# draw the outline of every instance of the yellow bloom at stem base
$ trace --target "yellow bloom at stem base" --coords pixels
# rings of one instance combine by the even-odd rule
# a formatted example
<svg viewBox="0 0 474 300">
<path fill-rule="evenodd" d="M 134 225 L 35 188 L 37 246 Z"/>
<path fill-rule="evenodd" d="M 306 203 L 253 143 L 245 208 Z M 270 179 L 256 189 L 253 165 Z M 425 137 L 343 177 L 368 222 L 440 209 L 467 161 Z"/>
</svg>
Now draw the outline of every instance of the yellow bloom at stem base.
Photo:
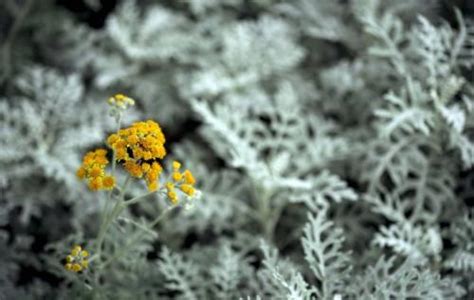
<svg viewBox="0 0 474 300">
<path fill-rule="evenodd" d="M 83 250 L 81 246 L 77 245 L 72 248 L 72 249 L 69 255 L 67 255 L 66 260 L 65 266 L 66 270 L 73 272 L 78 272 L 82 271 L 87 268 L 89 263 L 88 260 L 89 255 L 88 251 L 84 249 Z"/>
</svg>

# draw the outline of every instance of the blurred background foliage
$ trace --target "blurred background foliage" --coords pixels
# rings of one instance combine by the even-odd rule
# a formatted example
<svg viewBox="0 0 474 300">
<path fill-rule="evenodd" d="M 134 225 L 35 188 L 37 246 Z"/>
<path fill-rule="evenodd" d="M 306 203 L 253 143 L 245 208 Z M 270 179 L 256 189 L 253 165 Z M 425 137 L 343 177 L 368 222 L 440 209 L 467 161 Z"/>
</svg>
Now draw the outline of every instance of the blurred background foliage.
<svg viewBox="0 0 474 300">
<path fill-rule="evenodd" d="M 0 4 L 0 299 L 337 299 L 338 294 L 344 299 L 472 299 L 474 295 L 473 135 L 474 81 L 474 1 L 464 0 L 394 0 L 290 0 L 67 1 L 4 0 Z M 170 157 L 182 160 L 194 173 L 204 197 L 190 210 L 179 210 L 157 228 L 158 235 L 150 234 L 137 241 L 131 252 L 112 265 L 99 285 L 91 286 L 90 271 L 73 275 L 63 269 L 64 258 L 73 243 L 90 246 L 96 236 L 105 197 L 91 192 L 74 175 L 85 152 L 104 143 L 105 137 L 113 131 L 113 119 L 107 115 L 106 99 L 117 92 L 136 99 L 136 107 L 122 123 L 151 118 L 162 125 Z M 128 221 L 150 219 L 166 205 L 162 199 L 151 199 L 127 210 L 108 235 L 105 246 L 112 254 L 141 229 Z M 137 182 L 126 195 L 131 197 L 142 193 L 146 188 Z"/>
</svg>

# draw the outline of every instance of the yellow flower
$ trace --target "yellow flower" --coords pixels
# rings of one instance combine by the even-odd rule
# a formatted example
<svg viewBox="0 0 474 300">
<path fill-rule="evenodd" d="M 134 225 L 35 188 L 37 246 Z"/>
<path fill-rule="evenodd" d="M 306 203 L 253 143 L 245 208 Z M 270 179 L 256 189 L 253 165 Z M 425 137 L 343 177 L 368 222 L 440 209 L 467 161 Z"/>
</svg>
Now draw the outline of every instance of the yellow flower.
<svg viewBox="0 0 474 300">
<path fill-rule="evenodd" d="M 183 175 L 181 173 L 177 172 L 173 172 L 172 177 L 174 181 L 180 181 L 182 179 Z"/>
<path fill-rule="evenodd" d="M 163 169 L 160 162 L 167 154 L 165 147 L 165 137 L 159 124 L 151 120 L 134 122 L 130 127 L 117 130 L 117 132 L 110 134 L 107 139 L 107 144 L 114 152 L 114 160 L 124 168 L 132 177 L 145 179 L 148 190 L 151 192 L 158 190 L 159 182 L 159 177 Z M 88 185 L 91 190 L 113 189 L 116 183 L 116 179 L 105 172 L 106 167 L 109 162 L 107 158 L 107 150 L 103 149 L 98 149 L 89 152 L 85 155 L 81 166 L 77 171 L 77 177 L 88 181 Z M 169 199 L 174 203 L 178 203 L 178 194 L 175 190 L 174 182 L 181 192 L 189 196 L 194 195 L 195 191 L 194 186 L 195 180 L 191 172 L 187 170 L 180 172 L 181 164 L 179 161 L 173 161 L 172 164 L 173 171 L 171 177 L 173 182 L 168 182 L 165 187 Z M 113 106 L 111 111 L 118 119 L 126 107 L 134 104 L 134 100 L 122 94 L 117 94 L 109 99 L 109 104 Z M 70 270 L 79 269 L 73 263 L 68 261 Z"/>
<path fill-rule="evenodd" d="M 137 135 L 133 134 L 131 134 L 131 135 L 127 137 L 127 141 L 131 144 L 135 144 L 138 143 L 139 139 Z"/>
<path fill-rule="evenodd" d="M 116 152 L 116 156 L 117 160 L 128 160 L 129 156 L 128 158 L 128 154 L 126 150 L 127 149 L 117 149 Z"/>
<path fill-rule="evenodd" d="M 147 151 L 143 152 L 143 159 L 145 160 L 149 160 L 153 158 L 152 152 L 150 151 Z"/>
<path fill-rule="evenodd" d="M 105 189 L 112 189 L 114 187 L 115 183 L 115 178 L 112 176 L 105 176 L 102 182 Z"/>
<path fill-rule="evenodd" d="M 156 172 L 161 173 L 162 171 L 162 166 L 157 162 L 153 162 L 152 166 L 152 170 L 154 170 Z"/>
<path fill-rule="evenodd" d="M 143 174 L 141 166 L 137 163 L 134 161 L 130 160 L 125 162 L 124 163 L 123 165 L 129 174 L 135 177 L 140 178 L 144 175 Z"/>
<path fill-rule="evenodd" d="M 72 248 L 70 255 L 67 255 L 66 260 L 65 269 L 72 272 L 79 272 L 87 268 L 88 266 L 88 261 L 87 257 L 89 257 L 89 254 L 87 250 L 83 250 L 81 246 L 77 245 Z"/>
<path fill-rule="evenodd" d="M 107 140 L 107 144 L 112 145 L 116 143 L 120 138 L 117 134 L 113 134 L 109 136 Z"/>
<path fill-rule="evenodd" d="M 97 156 L 101 157 L 105 157 L 106 153 L 107 155 L 107 150 L 100 148 L 95 151 L 95 152 Z"/>
<path fill-rule="evenodd" d="M 75 245 L 71 251 L 71 255 L 74 256 L 78 256 L 81 250 L 82 250 L 81 246 L 77 245 L 76 246 Z"/>
<path fill-rule="evenodd" d="M 102 182 L 102 178 L 98 177 L 94 177 L 96 178 L 92 178 L 89 182 L 89 185 L 88 185 L 91 190 L 95 191 L 100 190 L 103 186 Z"/>
<path fill-rule="evenodd" d="M 86 173 L 86 172 L 85 168 L 81 166 L 77 171 L 76 173 L 79 178 L 82 179 L 85 177 Z"/>
<path fill-rule="evenodd" d="M 144 156 L 144 152 L 143 149 L 139 148 L 136 148 L 132 150 L 133 156 L 135 158 L 142 158 Z"/>
<path fill-rule="evenodd" d="M 77 171 L 77 176 L 81 179 L 87 179 L 89 188 L 95 191 L 102 189 L 107 189 L 109 190 L 113 188 L 115 184 L 115 179 L 111 176 L 105 175 L 105 170 L 106 166 L 109 162 L 106 156 L 108 152 L 104 149 L 98 149 L 89 152 L 84 156 L 83 163 Z"/>
<path fill-rule="evenodd" d="M 149 171 L 151 168 L 150 164 L 146 163 L 143 163 L 141 166 L 143 172 L 145 172 L 145 173 Z"/>
<path fill-rule="evenodd" d="M 194 187 L 188 184 L 184 184 L 180 186 L 180 190 L 187 195 L 191 197 L 194 195 L 195 191 Z"/>
<path fill-rule="evenodd" d="M 176 192 L 174 191 L 169 191 L 167 194 L 170 200 L 173 204 L 176 204 L 178 202 L 178 198 Z"/>
<path fill-rule="evenodd" d="M 179 199 L 178 193 L 175 192 L 175 187 L 179 189 L 182 193 L 190 197 L 194 196 L 196 191 L 194 187 L 195 181 L 193 174 L 187 168 L 183 173 L 179 172 L 182 164 L 178 161 L 172 161 L 172 167 L 173 171 L 171 175 L 172 181 L 166 182 L 165 187 L 167 191 L 167 195 L 169 199 L 173 204 L 177 204 Z"/>
<path fill-rule="evenodd" d="M 167 182 L 165 185 L 167 190 L 174 190 L 174 184 L 171 182 Z"/>
<path fill-rule="evenodd" d="M 145 122 L 139 122 L 133 123 L 130 127 L 118 130 L 118 132 L 110 135 L 107 140 L 107 144 L 115 151 L 115 156 L 117 161 L 122 164 L 126 171 L 132 176 L 138 178 L 145 177 L 147 185 L 149 191 L 156 191 L 158 184 L 154 183 L 162 171 L 162 167 L 158 161 L 164 158 L 166 151 L 164 147 L 165 139 L 164 135 L 158 123 L 149 120 Z"/>
<path fill-rule="evenodd" d="M 124 110 L 128 108 L 128 106 L 132 106 L 136 103 L 135 102 L 133 99 L 122 94 L 117 94 L 112 97 L 111 96 L 108 100 L 109 105 L 116 109 Z"/>
<path fill-rule="evenodd" d="M 146 180 L 149 184 L 150 183 L 157 180 L 158 178 L 159 173 L 155 171 L 153 169 L 146 172 L 145 178 L 146 176 Z"/>
<path fill-rule="evenodd" d="M 89 176 L 92 177 L 100 177 L 102 173 L 102 168 L 98 165 L 92 168 L 91 169 L 89 173 Z"/>
<path fill-rule="evenodd" d="M 73 265 L 72 263 L 72 268 L 71 268 L 73 272 L 80 272 L 82 270 L 82 266 L 80 264 L 76 263 L 74 263 Z"/>
<path fill-rule="evenodd" d="M 147 187 L 150 192 L 156 191 L 158 188 L 158 183 L 155 181 L 148 183 Z"/>
<path fill-rule="evenodd" d="M 173 161 L 172 165 L 174 170 L 176 171 L 180 169 L 181 165 L 181 163 L 177 161 Z"/>
<path fill-rule="evenodd" d="M 193 185 L 195 184 L 195 180 L 192 173 L 187 168 L 183 174 L 184 178 L 184 179 L 187 184 Z"/>
<path fill-rule="evenodd" d="M 174 189 L 175 188 L 173 183 L 171 182 L 166 182 L 165 186 L 167 190 L 167 195 L 170 201 L 174 204 L 175 204 L 178 202 L 178 198 L 176 193 Z"/>
</svg>

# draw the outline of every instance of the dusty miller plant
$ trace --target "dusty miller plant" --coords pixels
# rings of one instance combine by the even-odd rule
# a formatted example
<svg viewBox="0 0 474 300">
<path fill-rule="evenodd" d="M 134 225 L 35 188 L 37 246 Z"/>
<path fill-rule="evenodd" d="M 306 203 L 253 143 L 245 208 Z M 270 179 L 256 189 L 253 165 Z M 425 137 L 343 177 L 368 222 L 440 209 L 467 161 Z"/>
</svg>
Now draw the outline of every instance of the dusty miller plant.
<svg viewBox="0 0 474 300">
<path fill-rule="evenodd" d="M 474 218 L 473 207 L 474 123 L 474 20 L 468 4 L 456 8 L 445 1 L 319 0 L 254 0 L 116 1 L 115 5 L 93 0 L 83 1 L 82 13 L 61 1 L 5 0 L 0 5 L 0 299 L 470 299 L 474 297 Z M 166 139 L 166 159 L 161 166 L 159 185 L 149 170 L 163 155 L 139 152 L 146 135 L 159 136 L 156 126 L 144 120 L 158 121 Z M 185 167 L 196 179 L 196 189 L 186 186 Z"/>
</svg>

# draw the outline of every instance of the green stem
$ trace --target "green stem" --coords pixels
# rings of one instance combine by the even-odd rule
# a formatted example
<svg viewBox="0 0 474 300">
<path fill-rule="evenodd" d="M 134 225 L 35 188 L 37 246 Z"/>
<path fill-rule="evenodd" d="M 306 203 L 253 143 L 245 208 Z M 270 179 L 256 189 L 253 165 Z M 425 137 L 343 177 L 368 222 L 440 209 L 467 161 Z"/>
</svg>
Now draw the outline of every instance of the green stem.
<svg viewBox="0 0 474 300">
<path fill-rule="evenodd" d="M 136 235 L 133 239 L 129 240 L 126 244 L 121 250 L 117 252 L 100 266 L 99 268 L 102 269 L 109 265 L 111 263 L 115 260 L 119 258 L 127 252 L 131 246 L 132 246 L 143 236 L 144 232 L 150 231 L 161 221 L 174 209 L 179 206 L 169 206 L 156 218 L 150 223 L 146 229 L 142 229 L 144 231 Z"/>
<path fill-rule="evenodd" d="M 122 212 L 125 207 L 124 202 L 125 193 L 131 178 L 129 175 L 124 183 L 119 196 L 111 213 L 105 216 L 104 222 L 101 226 L 97 240 L 97 245 L 96 252 L 99 260 L 100 258 L 101 250 L 105 235 L 113 220 Z"/>
<path fill-rule="evenodd" d="M 151 195 L 156 194 L 162 191 L 159 190 L 157 191 L 150 192 L 136 197 L 135 197 L 124 202 L 125 205 L 128 206 L 139 202 L 143 200 L 147 197 Z"/>
<path fill-rule="evenodd" d="M 267 219 L 265 234 L 269 241 L 273 241 L 273 239 L 276 227 L 283 211 L 285 207 L 285 205 L 278 205 L 276 208 L 271 211 L 271 216 L 268 221 Z"/>
<path fill-rule="evenodd" d="M 107 228 L 106 224 L 109 223 L 109 218 L 111 217 L 108 213 L 110 204 L 112 201 L 112 197 L 114 189 L 112 189 L 108 194 L 104 209 L 101 216 L 102 222 L 99 230 L 97 250 L 97 254 L 100 255 L 101 248 L 106 229 Z M 116 171 L 116 151 L 112 148 L 112 170 L 111 174 L 115 179 Z M 119 115 L 116 120 L 117 124 L 117 131 L 120 130 L 121 124 L 121 115 Z M 120 195 L 124 195 L 124 189 L 126 189 L 125 184 L 122 189 L 118 188 L 120 192 Z M 117 201 L 115 206 L 111 214 L 113 213 L 117 206 L 120 201 Z"/>
<path fill-rule="evenodd" d="M 112 167 L 112 175 L 115 176 L 116 162 L 116 152 L 117 151 L 113 150 L 113 154 Z M 117 133 L 120 130 L 122 118 L 120 114 L 117 118 Z"/>
<path fill-rule="evenodd" d="M 273 227 L 272 223 L 274 223 L 273 218 L 273 214 L 271 210 L 270 204 L 271 192 L 265 188 L 260 186 L 256 186 L 254 190 L 255 196 L 257 200 L 257 208 L 259 217 L 259 221 L 261 225 L 262 231 L 265 237 L 268 241 L 272 241 L 273 231 Z"/>
<path fill-rule="evenodd" d="M 116 151 L 112 148 L 113 157 L 112 158 L 112 171 L 111 173 L 114 178 L 115 178 L 116 170 Z M 120 114 L 119 117 L 117 119 L 117 132 L 120 130 L 121 126 L 121 122 L 122 118 Z M 110 200 L 113 190 L 111 190 L 108 196 Z"/>
</svg>

